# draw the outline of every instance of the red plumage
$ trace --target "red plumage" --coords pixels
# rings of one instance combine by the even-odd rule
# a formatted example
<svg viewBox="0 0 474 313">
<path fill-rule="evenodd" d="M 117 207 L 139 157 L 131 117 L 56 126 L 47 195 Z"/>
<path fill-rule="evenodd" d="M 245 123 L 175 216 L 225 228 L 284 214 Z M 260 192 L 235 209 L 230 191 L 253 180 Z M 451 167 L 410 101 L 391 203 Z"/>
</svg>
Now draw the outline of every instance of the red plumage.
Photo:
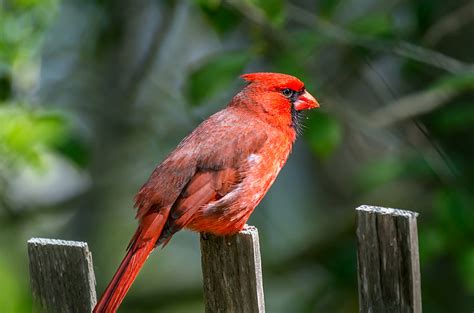
<svg viewBox="0 0 474 313">
<path fill-rule="evenodd" d="M 253 73 L 241 76 L 250 83 L 235 96 L 225 109 L 213 115 L 203 122 L 187 137 L 178 146 L 153 172 L 135 197 L 139 226 L 128 247 L 126 256 L 95 308 L 93 312 L 115 312 L 119 306 L 151 251 L 158 245 L 167 243 L 175 232 L 183 228 L 220 235 L 234 234 L 243 228 L 250 215 L 273 183 L 277 175 L 287 160 L 298 130 L 300 111 L 320 106 L 317 101 L 306 91 L 302 82 L 293 76 L 275 73 Z"/>
</svg>

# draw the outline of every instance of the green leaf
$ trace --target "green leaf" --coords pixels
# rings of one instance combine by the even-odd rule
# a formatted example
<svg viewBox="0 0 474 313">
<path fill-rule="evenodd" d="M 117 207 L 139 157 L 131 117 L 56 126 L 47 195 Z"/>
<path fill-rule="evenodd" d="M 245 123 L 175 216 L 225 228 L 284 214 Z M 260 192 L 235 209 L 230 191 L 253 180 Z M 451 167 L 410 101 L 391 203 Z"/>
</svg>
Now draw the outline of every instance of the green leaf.
<svg viewBox="0 0 474 313">
<path fill-rule="evenodd" d="M 321 0 L 319 1 L 318 2 L 318 13 L 320 16 L 328 18 L 332 16 L 336 10 L 340 7 L 341 3 L 343 3 L 342 0 Z"/>
<path fill-rule="evenodd" d="M 250 58 L 250 54 L 243 52 L 230 52 L 219 55 L 216 55 L 209 58 L 205 61 L 196 69 L 190 74 L 186 87 L 186 93 L 190 102 L 194 105 L 197 105 L 210 98 L 218 92 L 227 88 L 229 83 L 233 81 L 242 71 Z"/>
<path fill-rule="evenodd" d="M 285 19 L 284 1 L 280 0 L 249 0 L 250 3 L 261 9 L 267 18 L 273 25 L 278 26 L 282 25 Z"/>
<path fill-rule="evenodd" d="M 460 260 L 460 263 L 459 268 L 461 273 L 461 277 L 462 277 L 466 286 L 470 293 L 474 294 L 474 247 L 472 243 L 471 244 L 470 249 L 467 250 L 463 255 Z"/>
<path fill-rule="evenodd" d="M 227 7 L 222 5 L 221 1 L 211 0 L 199 0 L 198 4 L 201 10 L 218 33 L 223 34 L 227 33 L 235 28 L 241 21 L 241 17 L 238 13 L 231 9 Z"/>
<path fill-rule="evenodd" d="M 474 124 L 474 106 L 472 102 L 467 102 L 465 103 L 455 103 L 433 114 L 432 119 L 433 126 L 437 129 L 447 134 L 461 131 L 465 131 L 473 128 Z"/>
<path fill-rule="evenodd" d="M 310 112 L 307 123 L 307 129 L 305 132 L 305 137 L 309 143 L 310 147 L 315 154 L 322 158 L 328 158 L 339 145 L 342 141 L 343 135 L 343 130 L 341 124 L 333 117 L 325 113 L 319 112 Z"/>
<path fill-rule="evenodd" d="M 52 148 L 66 137 L 66 127 L 65 120 L 59 115 L 51 113 L 34 113 L 16 106 L 4 106 L 0 108 L 0 151 L 11 163 L 25 162 L 30 165 L 37 166 L 41 165 L 41 156 L 44 151 Z"/>
<path fill-rule="evenodd" d="M 354 33 L 366 36 L 379 37 L 383 37 L 385 38 L 393 36 L 393 26 L 390 17 L 384 14 L 374 14 L 372 15 L 366 15 L 352 22 L 349 28 Z"/>
<path fill-rule="evenodd" d="M 26 63 L 31 62 L 31 56 L 37 52 L 41 44 L 41 40 L 47 27 L 52 21 L 59 7 L 59 1 L 55 0 L 18 0 L 14 1 L 9 1 L 5 4 L 0 4 L 0 62 L 10 66 L 14 63 Z M 6 5 L 6 10 L 1 7 Z"/>
<path fill-rule="evenodd" d="M 86 166 L 89 160 L 89 154 L 86 146 L 83 141 L 79 138 L 74 136 L 69 136 L 63 140 L 59 141 L 55 146 L 55 150 L 59 152 L 62 155 L 66 157 L 77 165 L 82 167 Z"/>
<path fill-rule="evenodd" d="M 457 90 L 461 91 L 466 90 L 474 90 L 474 73 L 469 72 L 467 73 L 463 73 L 455 75 L 451 75 L 443 78 L 438 81 L 434 84 L 433 84 L 432 88 L 441 88 Z"/>
</svg>

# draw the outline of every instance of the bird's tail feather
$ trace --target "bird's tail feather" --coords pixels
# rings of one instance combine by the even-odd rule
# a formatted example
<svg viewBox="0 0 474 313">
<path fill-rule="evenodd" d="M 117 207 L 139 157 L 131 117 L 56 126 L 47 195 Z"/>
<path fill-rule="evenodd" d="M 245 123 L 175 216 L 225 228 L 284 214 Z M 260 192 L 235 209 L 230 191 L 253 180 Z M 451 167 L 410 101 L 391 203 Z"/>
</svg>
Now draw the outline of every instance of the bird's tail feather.
<svg viewBox="0 0 474 313">
<path fill-rule="evenodd" d="M 126 294 L 154 247 L 156 242 L 162 231 L 168 215 L 167 211 L 165 215 L 161 212 L 146 216 L 141 222 L 140 226 L 136 232 L 129 245 L 127 253 L 114 276 L 95 307 L 92 313 L 111 313 L 116 312 Z"/>
</svg>

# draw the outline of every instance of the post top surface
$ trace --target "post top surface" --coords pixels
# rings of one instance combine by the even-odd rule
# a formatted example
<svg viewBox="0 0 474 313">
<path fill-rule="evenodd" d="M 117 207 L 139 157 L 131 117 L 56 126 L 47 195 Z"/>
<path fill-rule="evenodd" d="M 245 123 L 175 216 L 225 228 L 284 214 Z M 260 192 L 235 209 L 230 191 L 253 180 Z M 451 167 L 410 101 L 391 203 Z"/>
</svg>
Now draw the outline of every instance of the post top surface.
<svg viewBox="0 0 474 313">
<path fill-rule="evenodd" d="M 253 226 L 246 224 L 245 223 L 244 228 L 238 233 L 251 235 L 257 233 L 258 233 L 258 229 L 254 226 Z"/>
<path fill-rule="evenodd" d="M 366 205 L 362 205 L 357 208 L 356 207 L 356 211 L 362 211 L 370 213 L 379 214 L 408 217 L 412 217 L 416 218 L 419 214 L 416 212 L 405 210 L 394 208 L 390 208 L 375 206 Z"/>
<path fill-rule="evenodd" d="M 39 245 L 45 246 L 48 245 L 61 246 L 65 246 L 83 248 L 87 248 L 88 246 L 86 242 L 76 241 L 72 241 L 56 239 L 42 238 L 32 238 L 28 240 L 28 244 Z"/>
</svg>

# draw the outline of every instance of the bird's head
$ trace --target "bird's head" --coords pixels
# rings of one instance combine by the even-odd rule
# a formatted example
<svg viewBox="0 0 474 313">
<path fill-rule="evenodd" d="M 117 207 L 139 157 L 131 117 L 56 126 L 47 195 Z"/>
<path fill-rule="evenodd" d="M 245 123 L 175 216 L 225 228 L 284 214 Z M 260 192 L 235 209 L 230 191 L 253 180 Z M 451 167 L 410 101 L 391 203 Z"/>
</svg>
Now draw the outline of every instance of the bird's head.
<svg viewBox="0 0 474 313">
<path fill-rule="evenodd" d="M 250 83 L 247 88 L 260 92 L 263 95 L 270 98 L 274 98 L 274 102 L 277 106 L 280 103 L 285 103 L 294 106 L 295 110 L 300 111 L 319 107 L 319 104 L 315 98 L 308 92 L 306 90 L 303 82 L 293 76 L 285 74 L 262 72 L 260 73 L 252 73 L 241 75 L 243 79 Z"/>
<path fill-rule="evenodd" d="M 265 115 L 270 122 L 279 126 L 285 125 L 290 125 L 298 133 L 301 129 L 301 112 L 305 110 L 319 107 L 319 103 L 305 88 L 304 83 L 295 77 L 285 74 L 260 72 L 262 73 L 251 73 L 240 76 L 249 83 L 243 90 L 241 94 L 246 102 L 246 106 Z"/>
</svg>

